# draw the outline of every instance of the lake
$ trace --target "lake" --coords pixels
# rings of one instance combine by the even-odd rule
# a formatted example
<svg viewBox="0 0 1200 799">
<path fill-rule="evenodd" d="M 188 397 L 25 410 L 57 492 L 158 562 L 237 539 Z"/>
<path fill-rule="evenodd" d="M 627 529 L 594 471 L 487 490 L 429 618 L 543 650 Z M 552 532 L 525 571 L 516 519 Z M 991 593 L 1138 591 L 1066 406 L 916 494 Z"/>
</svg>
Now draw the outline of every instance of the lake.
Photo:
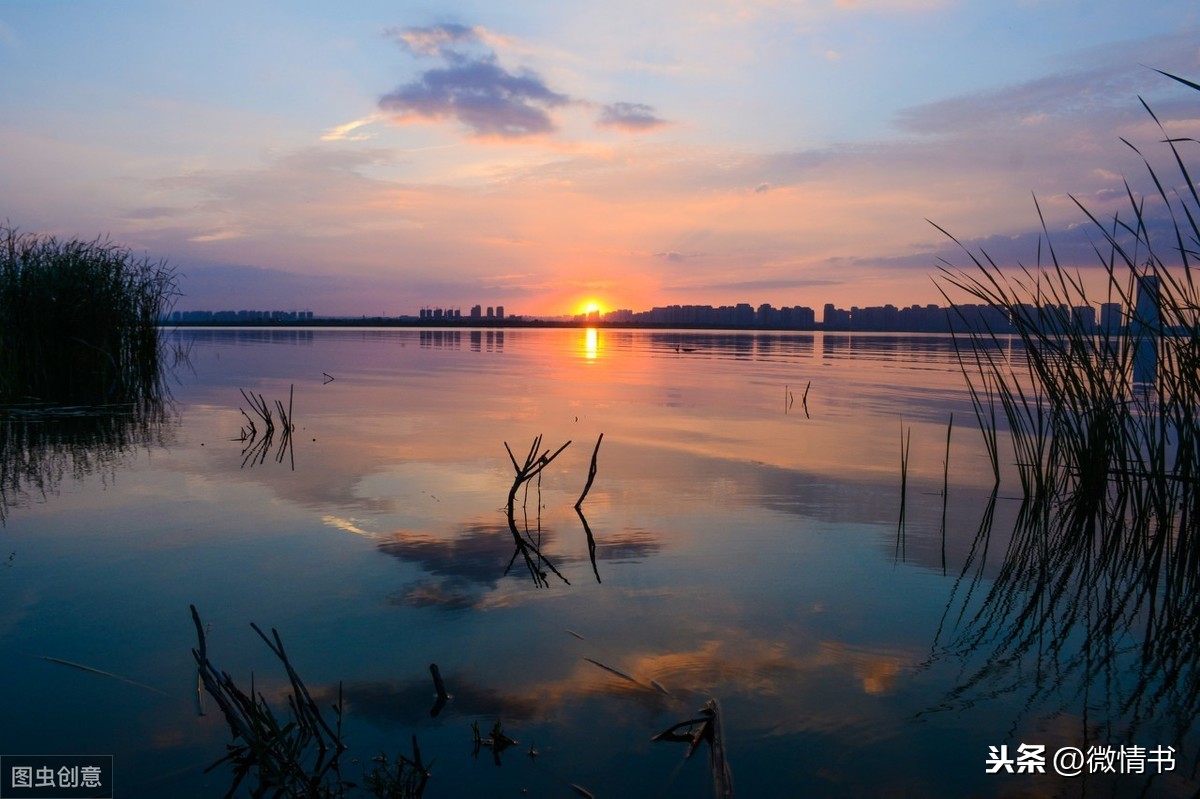
<svg viewBox="0 0 1200 799">
<path fill-rule="evenodd" d="M 411 755 L 414 735 L 431 770 L 426 797 L 567 795 L 685 797 L 713 795 L 710 745 L 650 740 L 717 700 L 727 766 L 740 796 L 1194 795 L 1199 738 L 1192 724 L 1200 692 L 1189 654 L 1167 674 L 1141 667 L 1148 603 L 1128 602 L 1120 629 L 1092 623 L 1110 610 L 1102 578 L 1067 574 L 1045 598 L 1019 586 L 1006 566 L 1023 522 L 1011 451 L 1000 438 L 1000 492 L 951 339 L 939 336 L 509 328 L 499 329 L 182 329 L 169 336 L 188 356 L 170 375 L 171 401 L 120 417 L 79 411 L 0 419 L 0 641 L 4 654 L 0 755 L 112 755 L 116 796 L 221 797 L 232 783 L 228 765 L 204 769 L 223 755 L 231 733 L 211 697 L 198 692 L 191 604 L 203 618 L 209 659 L 248 690 L 251 683 L 286 718 L 287 673 L 250 624 L 277 630 L 297 671 L 322 707 L 344 698 L 342 775 L 357 779 L 378 753 Z M 516 492 L 511 521 L 506 504 L 516 471 L 540 435 L 536 457 L 571 444 Z M 474 747 L 473 723 L 486 735 L 498 721 L 518 743 L 500 752 Z M 270 439 L 251 402 L 262 397 L 279 427 Z M 435 716 L 434 662 L 451 697 Z M 1168 634 L 1193 646 L 1195 619 Z M 1075 752 L 1085 759 L 1076 777 L 1060 776 Z M 1033 626 L 1022 607 L 1055 608 Z M 290 409 L 293 431 L 284 437 L 277 411 Z M 595 451 L 595 480 L 576 513 Z M 1159 582 L 1133 600 L 1177 589 Z"/>
</svg>

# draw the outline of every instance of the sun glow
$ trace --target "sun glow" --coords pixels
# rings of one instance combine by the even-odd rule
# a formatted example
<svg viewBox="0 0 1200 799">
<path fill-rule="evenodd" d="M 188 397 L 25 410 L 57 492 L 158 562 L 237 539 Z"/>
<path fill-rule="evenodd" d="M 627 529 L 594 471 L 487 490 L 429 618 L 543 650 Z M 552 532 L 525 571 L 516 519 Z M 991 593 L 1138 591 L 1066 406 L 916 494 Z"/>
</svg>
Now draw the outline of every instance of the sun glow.
<svg viewBox="0 0 1200 799">
<path fill-rule="evenodd" d="M 603 315 L 605 310 L 599 301 L 592 299 L 586 299 L 577 306 L 576 315 L 589 316 L 593 314 Z"/>
</svg>

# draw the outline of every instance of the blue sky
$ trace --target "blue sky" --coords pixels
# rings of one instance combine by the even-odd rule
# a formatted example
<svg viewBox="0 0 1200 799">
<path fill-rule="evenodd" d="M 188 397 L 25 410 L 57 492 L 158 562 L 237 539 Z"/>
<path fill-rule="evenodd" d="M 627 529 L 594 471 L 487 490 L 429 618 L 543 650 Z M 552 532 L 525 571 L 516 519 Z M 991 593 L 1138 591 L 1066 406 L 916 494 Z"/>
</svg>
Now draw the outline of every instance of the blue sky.
<svg viewBox="0 0 1200 799">
<path fill-rule="evenodd" d="M 1160 77 L 1149 67 L 1200 78 L 1200 6 L 1194 2 L 957 2 L 934 0 L 799 2 L 752 0 L 581 3 L 41 2 L 2 0 L 0 4 L 0 174 L 6 219 L 23 230 L 83 237 L 103 235 L 178 266 L 185 295 L 179 308 L 310 308 L 319 313 L 414 313 L 423 305 L 502 304 L 515 313 L 566 314 L 588 301 L 638 309 L 665 303 L 881 304 L 940 301 L 930 276 L 952 248 L 927 219 L 1013 263 L 1034 258 L 1039 227 L 1034 195 L 1070 257 L 1090 266 L 1071 194 L 1102 214 L 1117 210 L 1124 176 L 1146 189 L 1141 163 L 1120 136 L 1156 153 L 1161 135 L 1137 100 L 1144 96 L 1173 135 L 1196 135 L 1200 94 Z"/>
</svg>

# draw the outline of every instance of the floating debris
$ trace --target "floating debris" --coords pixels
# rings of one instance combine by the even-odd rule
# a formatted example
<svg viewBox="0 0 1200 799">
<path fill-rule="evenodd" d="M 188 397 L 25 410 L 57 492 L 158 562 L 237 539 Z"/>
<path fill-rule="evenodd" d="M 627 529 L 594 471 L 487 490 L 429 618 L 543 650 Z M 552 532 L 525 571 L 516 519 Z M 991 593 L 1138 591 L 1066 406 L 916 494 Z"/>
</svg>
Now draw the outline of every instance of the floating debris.
<svg viewBox="0 0 1200 799">
<path fill-rule="evenodd" d="M 498 719 L 493 726 L 489 736 L 485 738 L 479 733 L 478 721 L 472 722 L 474 750 L 472 755 L 477 756 L 482 748 L 487 748 L 492 751 L 494 761 L 497 766 L 501 765 L 500 755 L 505 749 L 517 745 L 519 741 L 510 737 L 503 732 L 501 723 Z"/>
<path fill-rule="evenodd" d="M 596 666 L 636 685 L 644 687 L 638 680 L 616 669 L 606 665 L 598 661 L 588 657 L 583 657 L 584 660 L 591 663 Z"/>
</svg>

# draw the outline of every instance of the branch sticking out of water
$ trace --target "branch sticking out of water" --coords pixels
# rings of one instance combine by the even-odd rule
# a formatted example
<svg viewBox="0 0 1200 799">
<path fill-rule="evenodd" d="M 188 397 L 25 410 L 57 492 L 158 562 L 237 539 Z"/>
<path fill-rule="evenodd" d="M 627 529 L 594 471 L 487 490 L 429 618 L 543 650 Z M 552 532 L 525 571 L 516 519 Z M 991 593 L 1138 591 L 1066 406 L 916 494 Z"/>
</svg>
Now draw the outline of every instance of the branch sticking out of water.
<svg viewBox="0 0 1200 799">
<path fill-rule="evenodd" d="M 205 688 L 220 708 L 229 726 L 235 742 L 228 745 L 227 755 L 211 765 L 208 770 L 228 761 L 234 769 L 234 783 L 228 795 L 234 795 L 239 785 L 252 774 L 258 779 L 261 793 L 276 788 L 283 795 L 317 795 L 321 789 L 340 782 L 339 759 L 345 748 L 341 735 L 342 702 L 339 685 L 339 699 L 333 710 L 337 718 L 333 726 L 327 721 L 287 657 L 279 633 L 272 629 L 273 641 L 255 625 L 251 625 L 284 666 L 292 688 L 287 700 L 293 721 L 282 725 L 263 696 L 252 687 L 248 694 L 237 686 L 230 675 L 214 667 L 208 657 L 205 633 L 194 604 L 191 611 L 198 635 L 198 648 L 192 650 Z"/>
<path fill-rule="evenodd" d="M 535 584 L 543 587 L 549 585 L 546 571 L 541 568 L 542 564 L 567 584 L 570 583 L 542 553 L 537 543 L 529 540 L 521 534 L 516 523 L 514 510 L 516 496 L 522 485 L 540 474 L 572 441 L 567 442 L 551 454 L 548 449 L 538 455 L 541 448 L 542 436 L 538 435 L 534 439 L 523 464 L 519 464 L 507 442 L 504 445 L 516 473 L 508 494 L 506 509 L 507 518 L 516 548 L 509 569 L 519 553 L 522 556 Z"/>
<path fill-rule="evenodd" d="M 785 384 L 785 415 L 789 413 L 794 404 L 794 394 L 790 391 L 790 387 Z M 804 411 L 806 419 L 811 418 L 807 404 L 807 398 L 809 390 L 811 387 L 811 381 L 808 381 L 804 390 L 802 397 L 802 407 Z"/>
<path fill-rule="evenodd" d="M 436 693 L 436 700 L 430 712 L 431 717 L 436 717 L 441 711 L 449 700 L 450 696 L 447 692 L 438 667 L 436 663 L 431 663 L 429 667 L 434 684 Z"/>
<path fill-rule="evenodd" d="M 911 436 L 911 426 L 907 431 L 901 425 L 901 462 L 900 466 L 901 476 L 901 492 L 896 551 L 897 557 L 902 559 L 905 555 L 905 532 L 906 510 L 907 477 Z"/>
<path fill-rule="evenodd" d="M 221 710 L 231 730 L 233 742 L 227 745 L 227 754 L 207 768 L 208 772 L 227 761 L 233 769 L 233 783 L 226 796 L 236 796 L 240 785 L 249 777 L 256 781 L 250 793 L 255 796 L 308 797 L 344 797 L 355 785 L 341 776 L 340 757 L 347 748 L 342 735 L 343 698 L 340 683 L 337 701 L 331 708 L 336 718 L 331 724 L 315 701 L 288 658 L 279 633 L 273 629 L 269 638 L 256 624 L 251 625 L 284 667 L 291 685 L 286 701 L 291 719 L 282 724 L 262 693 L 255 690 L 252 680 L 249 692 L 243 691 L 228 673 L 217 669 L 208 657 L 205 629 L 194 605 L 190 606 L 199 646 L 192 651 L 203 685 Z M 392 769 L 385 760 L 363 778 L 366 786 L 375 797 L 421 797 L 429 775 L 414 737 L 412 759 L 399 755 Z"/>
<path fill-rule="evenodd" d="M 260 439 L 258 428 L 253 418 L 243 409 L 239 409 L 248 424 L 241 429 L 238 441 L 245 442 L 242 466 L 263 463 L 268 452 L 272 449 L 276 427 L 276 418 L 278 418 L 281 435 L 278 449 L 273 457 L 277 463 L 282 463 L 285 455 L 290 457 L 291 469 L 295 469 L 291 438 L 294 428 L 292 417 L 294 386 L 289 386 L 289 406 L 285 409 L 281 400 L 274 400 L 275 410 L 272 412 L 271 406 L 261 394 L 248 393 L 243 389 L 239 390 L 264 428 Z"/>
<path fill-rule="evenodd" d="M 684 759 L 689 759 L 702 740 L 708 743 L 710 756 L 710 767 L 713 778 L 714 796 L 718 799 L 731 799 L 733 795 L 732 775 L 726 755 L 721 722 L 720 706 L 716 699 L 709 699 L 701 709 L 699 717 L 680 722 L 652 737 L 652 741 L 662 740 L 689 743 Z"/>
<path fill-rule="evenodd" d="M 948 494 L 948 482 L 951 436 L 953 424 L 953 414 L 951 412 L 948 423 L 946 441 L 946 451 L 944 463 L 944 478 L 942 496 L 941 539 L 941 559 L 944 576 L 946 572 L 946 525 Z"/>
<path fill-rule="evenodd" d="M 166 692 L 153 686 L 138 682 L 114 673 L 71 661 L 49 656 L 42 656 L 43 660 L 98 675 L 113 679 L 157 693 L 166 696 L 171 696 Z"/>
<path fill-rule="evenodd" d="M 591 459 L 587 481 L 579 498 L 575 504 L 575 509 L 579 511 L 583 502 L 591 488 L 597 472 L 597 456 L 603 437 L 603 432 L 599 436 L 595 447 Z"/>
</svg>

